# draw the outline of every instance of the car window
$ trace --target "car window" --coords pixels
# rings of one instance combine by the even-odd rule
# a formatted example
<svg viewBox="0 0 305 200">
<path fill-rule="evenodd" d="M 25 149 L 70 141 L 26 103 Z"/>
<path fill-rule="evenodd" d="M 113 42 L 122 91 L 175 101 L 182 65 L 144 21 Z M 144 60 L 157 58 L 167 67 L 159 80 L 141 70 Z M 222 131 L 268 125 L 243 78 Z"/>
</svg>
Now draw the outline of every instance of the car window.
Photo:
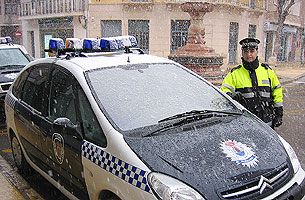
<svg viewBox="0 0 305 200">
<path fill-rule="evenodd" d="M 45 65 L 46 66 L 39 66 L 39 65 L 32 68 L 31 69 L 29 74 L 26 79 L 22 90 L 21 99 L 26 103 L 36 110 L 42 113 L 45 109 L 45 94 L 48 84 L 47 84 L 49 72 L 49 67 Z M 22 78 L 18 80 L 22 80 Z"/>
<path fill-rule="evenodd" d="M 19 65 L 24 66 L 29 63 L 29 61 L 28 59 L 19 48 L 8 48 L 4 49 L 0 49 L 0 58 L 6 58 L 4 59 L 0 59 L 0 67 L 9 66 Z"/>
<path fill-rule="evenodd" d="M 27 70 L 20 74 L 21 75 L 17 77 L 15 81 L 15 84 L 13 84 L 12 92 L 15 97 L 20 98 L 21 96 L 22 89 L 25 82 L 29 74 L 30 70 L 29 68 L 28 70 Z"/>
<path fill-rule="evenodd" d="M 50 95 L 49 102 L 48 117 L 52 120 L 54 121 L 55 119 L 64 117 L 69 119 L 73 124 L 77 125 L 76 112 L 75 102 L 75 98 L 73 90 L 73 83 L 71 75 L 70 76 L 66 73 L 58 69 L 55 69 L 52 73 L 51 77 L 50 86 Z"/>
<path fill-rule="evenodd" d="M 106 147 L 106 138 L 94 113 L 86 96 L 82 89 L 79 86 L 78 88 L 79 108 L 80 109 L 81 119 L 82 124 L 85 137 L 87 140 L 95 143 L 102 147 Z"/>
<path fill-rule="evenodd" d="M 129 130 L 141 127 L 157 124 L 159 120 L 177 114 L 194 110 L 229 110 L 236 109 L 231 102 L 226 99 L 221 93 L 196 76 L 191 74 L 177 65 L 168 63 L 159 63 L 155 64 L 143 64 L 123 66 L 108 68 L 104 68 L 87 72 L 87 77 L 89 84 L 102 108 L 116 125 L 122 130 Z"/>
</svg>

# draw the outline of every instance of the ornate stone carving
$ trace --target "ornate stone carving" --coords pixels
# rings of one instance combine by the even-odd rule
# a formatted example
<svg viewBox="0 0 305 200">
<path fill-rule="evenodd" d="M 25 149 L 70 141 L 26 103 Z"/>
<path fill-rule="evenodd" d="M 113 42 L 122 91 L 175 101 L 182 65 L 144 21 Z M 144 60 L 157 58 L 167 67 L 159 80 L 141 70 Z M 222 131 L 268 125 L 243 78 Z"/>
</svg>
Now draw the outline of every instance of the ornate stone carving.
<svg viewBox="0 0 305 200">
<path fill-rule="evenodd" d="M 203 26 L 203 17 L 205 13 L 213 11 L 213 4 L 200 2 L 186 2 L 181 5 L 182 11 L 190 13 L 191 19 L 191 24 L 188 31 L 188 40 L 186 45 L 177 49 L 174 53 L 169 55 L 169 58 L 176 61 L 194 71 L 200 75 L 207 77 L 217 77 L 223 74 L 221 73 L 220 67 L 223 63 L 223 57 L 216 53 L 214 49 L 207 47 L 204 38 L 205 34 L 205 30 Z"/>
</svg>

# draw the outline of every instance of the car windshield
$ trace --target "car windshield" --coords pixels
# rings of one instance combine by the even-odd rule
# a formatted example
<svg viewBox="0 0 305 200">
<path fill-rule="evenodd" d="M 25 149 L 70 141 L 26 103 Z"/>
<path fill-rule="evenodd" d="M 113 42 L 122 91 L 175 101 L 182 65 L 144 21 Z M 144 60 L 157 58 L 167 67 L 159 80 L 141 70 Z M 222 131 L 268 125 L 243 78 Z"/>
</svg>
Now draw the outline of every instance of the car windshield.
<svg viewBox="0 0 305 200">
<path fill-rule="evenodd" d="M 27 57 L 22 52 L 19 48 L 7 48 L 3 49 L 0 49 L 0 68 L 3 67 L 8 67 L 13 66 L 11 67 L 18 66 L 24 66 L 29 63 L 29 61 Z M 6 59 L 3 59 L 4 58 Z"/>
<path fill-rule="evenodd" d="M 106 114 L 117 127 L 123 131 L 126 131 L 156 124 L 163 119 L 177 114 L 195 110 L 215 110 L 219 111 L 230 110 L 236 110 L 235 106 L 220 93 L 206 82 L 177 65 L 169 63 L 159 63 L 153 64 L 143 64 L 104 68 L 88 71 L 86 77 L 95 97 Z"/>
</svg>

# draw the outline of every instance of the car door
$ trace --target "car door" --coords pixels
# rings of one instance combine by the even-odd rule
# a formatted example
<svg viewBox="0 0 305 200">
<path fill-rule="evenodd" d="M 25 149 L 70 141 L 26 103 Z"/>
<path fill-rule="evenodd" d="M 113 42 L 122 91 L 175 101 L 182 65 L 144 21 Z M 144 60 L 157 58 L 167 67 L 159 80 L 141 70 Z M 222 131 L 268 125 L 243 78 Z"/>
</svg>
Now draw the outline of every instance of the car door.
<svg viewBox="0 0 305 200">
<path fill-rule="evenodd" d="M 83 168 L 81 160 L 82 130 L 81 132 L 79 117 L 79 112 L 76 106 L 76 102 L 75 85 L 76 81 L 72 74 L 56 65 L 53 71 L 52 70 L 49 86 L 50 84 L 48 103 L 47 119 L 49 120 L 49 132 L 45 135 L 44 144 L 45 154 L 49 155 L 48 166 L 52 166 L 51 174 L 56 181 L 57 181 L 67 189 L 74 195 L 81 199 L 88 199 L 85 183 L 83 176 Z"/>
<path fill-rule="evenodd" d="M 15 121 L 17 132 L 20 137 L 21 142 L 25 148 L 27 154 L 34 163 L 39 166 L 43 166 L 42 161 L 44 156 L 43 153 L 41 140 L 42 138 L 42 129 L 44 122 L 44 114 L 46 110 L 45 102 L 46 98 L 46 93 L 48 86 L 47 82 L 48 78 L 49 69 L 47 65 L 41 64 L 31 68 L 25 72 L 23 74 L 19 79 L 17 96 L 18 100 L 15 105 Z"/>
</svg>

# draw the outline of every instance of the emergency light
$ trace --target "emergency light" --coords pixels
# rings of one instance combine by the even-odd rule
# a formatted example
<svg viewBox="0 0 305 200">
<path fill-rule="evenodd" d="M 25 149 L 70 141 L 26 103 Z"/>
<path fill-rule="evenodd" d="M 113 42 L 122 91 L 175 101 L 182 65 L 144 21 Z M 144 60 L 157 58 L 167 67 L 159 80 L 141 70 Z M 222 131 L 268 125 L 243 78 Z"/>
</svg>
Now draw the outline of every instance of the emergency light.
<svg viewBox="0 0 305 200">
<path fill-rule="evenodd" d="M 82 49 L 82 44 L 83 46 L 82 40 L 77 38 L 67 38 L 66 41 L 66 49 L 71 49 L 78 50 Z"/>
<path fill-rule="evenodd" d="M 108 51 L 124 49 L 126 47 L 135 47 L 137 46 L 137 42 L 135 37 L 133 36 L 116 36 L 118 37 L 101 38 L 100 42 L 100 46 L 102 50 L 104 50 Z"/>
<path fill-rule="evenodd" d="M 64 43 L 62 39 L 60 38 L 52 38 L 51 40 L 50 38 L 49 45 L 49 49 L 50 51 L 54 51 L 63 50 L 65 46 L 64 47 Z"/>
<path fill-rule="evenodd" d="M 85 38 L 83 41 L 83 47 L 84 51 L 96 51 L 100 50 L 99 43 L 98 39 L 94 38 Z"/>
<path fill-rule="evenodd" d="M 137 48 L 133 48 L 137 46 L 137 41 L 135 37 L 127 35 L 127 36 L 106 37 L 101 39 L 91 38 L 80 39 L 78 38 L 67 38 L 65 44 L 61 38 L 54 38 L 50 39 L 49 44 L 49 49 L 45 49 L 45 52 L 57 52 L 56 56 L 63 55 L 68 52 L 74 52 L 78 54 L 82 52 L 101 52 L 120 51 L 125 50 L 125 53 L 131 53 L 135 50 L 142 53 L 144 52 Z"/>
<path fill-rule="evenodd" d="M 12 42 L 12 40 L 10 36 L 5 36 L 7 37 L 0 37 L 0 44 L 8 44 Z"/>
</svg>

